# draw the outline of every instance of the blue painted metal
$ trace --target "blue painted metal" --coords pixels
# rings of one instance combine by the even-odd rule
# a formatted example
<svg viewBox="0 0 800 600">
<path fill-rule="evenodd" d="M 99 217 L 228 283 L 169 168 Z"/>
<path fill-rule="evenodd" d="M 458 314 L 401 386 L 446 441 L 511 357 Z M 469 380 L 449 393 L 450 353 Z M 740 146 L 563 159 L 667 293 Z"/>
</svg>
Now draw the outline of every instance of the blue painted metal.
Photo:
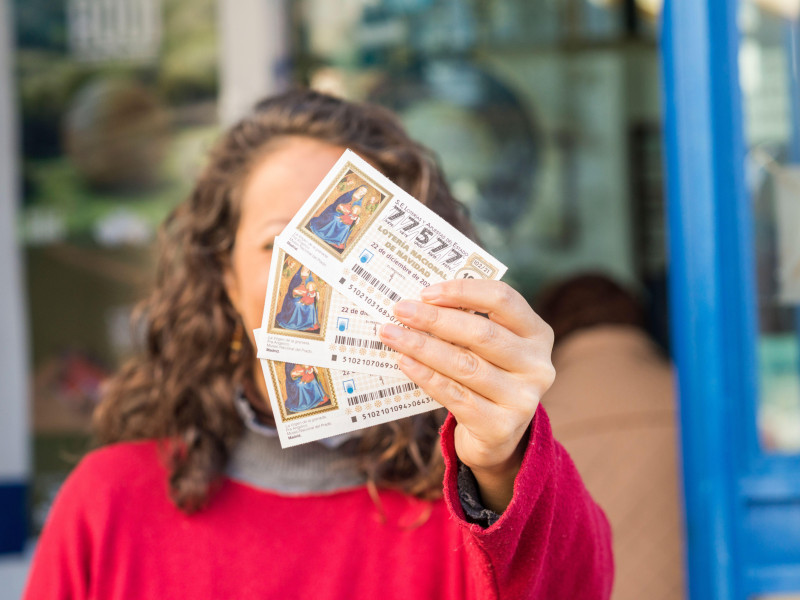
<svg viewBox="0 0 800 600">
<path fill-rule="evenodd" d="M 739 37 L 737 27 L 738 2 L 734 0 L 666 0 L 662 38 L 670 257 L 671 313 L 675 357 L 679 378 L 689 594 L 691 599 L 745 599 L 761 593 L 800 591 L 800 457 L 764 454 L 759 445 L 757 430 L 758 376 L 758 330 L 751 202 L 744 182 L 745 150 L 738 70 Z"/>
<path fill-rule="evenodd" d="M 22 551 L 27 537 L 27 484 L 20 482 L 0 483 L 0 555 L 10 553 L 18 553 Z"/>
<path fill-rule="evenodd" d="M 679 378 L 689 596 L 693 599 L 713 600 L 743 597 L 737 524 L 740 518 L 740 503 L 736 501 L 735 477 L 743 463 L 743 405 L 754 397 L 755 308 L 743 290 L 752 290 L 752 270 L 749 209 L 743 183 L 744 148 L 738 82 L 736 3 L 717 0 L 667 1 L 664 7 L 662 41 L 670 255 L 671 315 L 676 364 Z"/>
</svg>

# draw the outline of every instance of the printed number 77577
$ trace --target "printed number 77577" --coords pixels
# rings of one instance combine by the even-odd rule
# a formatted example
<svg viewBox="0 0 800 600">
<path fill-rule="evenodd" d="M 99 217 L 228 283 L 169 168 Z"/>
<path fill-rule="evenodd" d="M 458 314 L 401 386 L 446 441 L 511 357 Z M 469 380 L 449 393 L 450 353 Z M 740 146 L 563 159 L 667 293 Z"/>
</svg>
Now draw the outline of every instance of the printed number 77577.
<svg viewBox="0 0 800 600">
<path fill-rule="evenodd" d="M 387 222 L 391 222 L 395 221 L 401 217 L 405 214 L 405 211 L 397 206 L 392 207 L 394 208 L 395 213 L 389 216 L 385 219 Z"/>
</svg>

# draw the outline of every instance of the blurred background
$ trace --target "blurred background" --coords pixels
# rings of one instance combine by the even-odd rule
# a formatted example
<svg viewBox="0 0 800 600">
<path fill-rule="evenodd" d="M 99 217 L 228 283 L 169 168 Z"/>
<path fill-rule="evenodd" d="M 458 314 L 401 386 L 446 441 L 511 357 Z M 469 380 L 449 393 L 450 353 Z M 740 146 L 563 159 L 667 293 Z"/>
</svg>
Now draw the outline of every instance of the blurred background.
<svg viewBox="0 0 800 600">
<path fill-rule="evenodd" d="M 676 411 L 671 387 L 659 411 L 669 439 L 652 453 L 672 456 L 672 487 L 650 491 L 674 501 L 676 545 L 696 587 L 691 598 L 764 598 L 800 590 L 797 454 L 800 450 L 800 368 L 798 304 L 800 300 L 800 173 L 792 165 L 800 161 L 797 2 L 793 0 L 696 0 L 694 8 L 651 0 L 279 0 L 2 0 L 0 19 L 0 171 L 3 251 L 0 256 L 3 405 L 0 420 L 0 507 L 10 516 L 0 529 L 0 598 L 17 597 L 50 503 L 67 474 L 87 448 L 90 416 L 103 380 L 132 349 L 136 334 L 127 324 L 132 309 L 151 284 L 156 226 L 187 193 L 214 138 L 261 97 L 300 84 L 355 100 L 381 103 L 397 112 L 413 136 L 436 152 L 456 196 L 470 208 L 485 246 L 510 267 L 508 280 L 534 304 L 553 285 L 587 273 L 613 280 L 636 298 L 642 318 L 635 321 L 668 371 L 670 359 L 688 362 L 704 314 L 716 316 L 716 331 L 743 329 L 748 352 L 733 359 L 748 383 L 732 394 L 724 389 L 706 406 L 729 409 L 695 415 L 708 398 L 681 380 L 682 411 Z M 726 255 L 682 218 L 706 207 L 704 189 L 712 207 L 732 205 L 735 253 Z M 709 438 L 720 455 L 744 445 L 743 455 L 706 480 L 696 470 L 714 454 L 690 445 L 705 438 L 680 427 L 689 418 L 715 419 L 713 426 L 731 437 Z M 756 464 L 771 475 L 768 502 L 784 511 L 752 522 L 744 511 L 753 503 L 741 494 L 742 471 Z M 783 553 L 761 553 L 763 573 L 747 557 L 748 536 L 776 525 L 788 527 Z M 671 260 L 692 265 L 691 236 L 714 257 L 708 268 L 723 274 L 711 305 L 698 270 L 670 268 Z M 685 541 L 683 531 L 695 511 L 722 519 L 724 527 L 697 534 L 718 540 L 716 558 Z M 710 162 L 697 165 L 714 184 L 693 192 L 688 149 L 695 140 Z M 640 598 L 663 597 L 647 590 L 669 588 L 685 595 L 681 576 L 659 584 L 656 574 L 642 586 Z M 705 513 L 689 489 L 698 482 L 712 486 L 718 496 Z M 738 121 L 732 143 L 725 145 L 718 129 L 730 118 Z M 680 377 L 702 377 L 696 360 Z M 585 327 L 619 321 L 597 315 Z M 737 152 L 735 167 L 725 166 L 725 152 Z M 770 549 L 779 541 L 768 536 L 755 544 Z M 591 293 L 580 298 L 594 306 L 604 301 Z M 711 355 L 708 380 L 718 381 Z M 668 296 L 668 279 L 681 290 Z M 690 313 L 695 301 L 707 312 Z"/>
</svg>

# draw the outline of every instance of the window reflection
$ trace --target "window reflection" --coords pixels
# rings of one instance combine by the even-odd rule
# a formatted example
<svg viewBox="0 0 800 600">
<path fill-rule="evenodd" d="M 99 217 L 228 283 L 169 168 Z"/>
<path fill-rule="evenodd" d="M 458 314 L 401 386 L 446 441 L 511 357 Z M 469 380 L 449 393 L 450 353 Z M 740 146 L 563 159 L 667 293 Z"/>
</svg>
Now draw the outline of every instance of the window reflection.
<svg viewBox="0 0 800 600">
<path fill-rule="evenodd" d="M 32 355 L 34 462 L 33 512 L 35 529 L 41 525 L 52 497 L 65 476 L 86 449 L 89 420 L 103 380 L 131 350 L 133 335 L 126 320 L 149 282 L 152 270 L 151 247 L 158 223 L 185 194 L 216 130 L 217 66 L 216 2 L 212 0 L 108 0 L 100 3 L 83 0 L 15 0 L 16 71 L 21 127 L 24 203 L 21 211 L 20 236 L 24 244 Z"/>
<path fill-rule="evenodd" d="M 600 269 L 632 283 L 663 279 L 664 263 L 660 154 L 650 151 L 660 146 L 658 68 L 654 24 L 645 11 L 622 2 L 593 0 L 539 1 L 390 0 L 374 3 L 349 2 L 336 8 L 321 0 L 306 0 L 293 5 L 293 43 L 297 77 L 320 89 L 354 99 L 376 101 L 398 112 L 411 134 L 436 152 L 457 197 L 468 206 L 476 218 L 483 243 L 510 267 L 510 279 L 530 297 L 547 281 L 581 269 Z"/>
<path fill-rule="evenodd" d="M 793 109 L 797 96 L 797 75 L 798 39 L 796 26 L 788 20 L 793 2 L 749 0 L 741 3 L 740 18 L 741 38 L 739 56 L 745 135 L 749 151 L 747 161 L 747 180 L 753 204 L 759 334 L 757 351 L 759 376 L 759 432 L 762 445 L 767 450 L 786 452 L 800 450 L 800 355 L 798 351 L 798 317 L 797 306 L 800 301 L 800 253 L 795 240 L 800 217 L 800 138 L 798 134 L 798 115 Z"/>
</svg>

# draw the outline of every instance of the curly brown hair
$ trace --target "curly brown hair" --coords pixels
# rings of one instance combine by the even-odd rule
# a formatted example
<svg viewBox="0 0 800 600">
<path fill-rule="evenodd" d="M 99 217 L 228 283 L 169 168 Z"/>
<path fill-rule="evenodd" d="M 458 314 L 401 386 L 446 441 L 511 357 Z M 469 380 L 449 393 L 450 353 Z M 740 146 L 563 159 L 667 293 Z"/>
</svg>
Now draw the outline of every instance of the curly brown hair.
<svg viewBox="0 0 800 600">
<path fill-rule="evenodd" d="M 259 102 L 251 112 L 219 139 L 190 196 L 171 213 L 159 231 L 160 250 L 154 291 L 137 309 L 134 321 L 146 332 L 144 347 L 109 380 L 93 419 L 99 443 L 155 438 L 162 441 L 168 464 L 170 495 L 178 507 L 189 513 L 204 507 L 224 472 L 229 456 L 243 433 L 243 423 L 235 408 L 236 391 L 243 389 L 252 404 L 267 406 L 254 385 L 256 354 L 246 335 L 239 351 L 231 353 L 231 345 L 243 322 L 227 295 L 224 280 L 239 223 L 241 189 L 251 170 L 268 154 L 273 143 L 288 136 L 301 136 L 352 149 L 377 166 L 383 173 L 467 235 L 476 237 L 465 210 L 453 197 L 431 152 L 410 139 L 394 114 L 378 106 L 354 103 L 307 90 L 294 90 Z M 437 440 L 443 411 L 437 411 L 371 428 L 359 439 L 356 455 L 371 487 L 391 487 L 428 500 L 441 494 L 443 466 Z"/>
</svg>

